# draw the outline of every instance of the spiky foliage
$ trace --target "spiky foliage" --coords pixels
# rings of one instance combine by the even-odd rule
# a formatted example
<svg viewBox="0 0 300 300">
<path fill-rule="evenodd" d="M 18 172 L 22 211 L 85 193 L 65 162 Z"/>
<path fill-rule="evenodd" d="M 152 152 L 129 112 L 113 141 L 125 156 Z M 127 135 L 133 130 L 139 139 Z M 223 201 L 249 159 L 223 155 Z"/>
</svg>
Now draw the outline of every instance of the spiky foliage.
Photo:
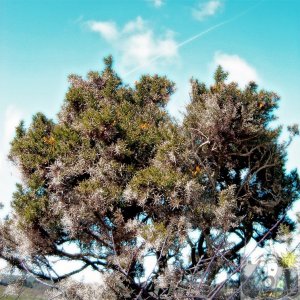
<svg viewBox="0 0 300 300">
<path fill-rule="evenodd" d="M 56 275 L 48 258 L 53 256 L 82 262 L 82 267 L 71 273 L 79 272 L 89 266 L 105 275 L 104 293 L 110 299 L 192 299 L 205 294 L 215 298 L 218 291 L 213 289 L 213 281 L 220 270 L 238 270 L 233 266 L 239 257 L 238 251 L 252 238 L 259 240 L 277 236 L 274 225 L 280 221 L 288 227 L 293 225 L 284 215 L 299 194 L 299 182 L 297 172 L 286 173 L 285 166 L 287 143 L 278 143 L 281 128 L 270 128 L 270 122 L 275 118 L 273 112 L 277 106 L 278 96 L 271 92 L 257 91 L 257 86 L 251 82 L 243 91 L 235 83 L 225 84 L 227 74 L 219 67 L 215 74 L 215 83 L 210 88 L 195 80 L 191 81 L 191 99 L 182 125 L 178 125 L 167 113 L 165 108 L 175 85 L 164 77 L 145 75 L 131 88 L 123 84 L 112 68 L 112 58 L 106 58 L 103 73 L 90 72 L 86 80 L 76 75 L 70 76 L 70 87 L 56 123 L 39 113 L 34 118 L 28 129 L 21 122 L 11 146 L 10 158 L 19 168 L 23 176 L 23 182 L 17 186 L 13 202 L 13 214 L 1 227 L 1 256 L 14 265 L 43 279 L 62 280 L 71 274 Z M 156 264 L 148 278 L 144 277 L 145 266 L 142 260 L 149 255 L 156 257 Z M 79 252 L 67 252 L 63 246 L 68 243 L 77 244 Z M 238 236 L 233 243 L 228 241 L 233 235 Z M 182 257 L 189 251 L 189 258 Z"/>
</svg>

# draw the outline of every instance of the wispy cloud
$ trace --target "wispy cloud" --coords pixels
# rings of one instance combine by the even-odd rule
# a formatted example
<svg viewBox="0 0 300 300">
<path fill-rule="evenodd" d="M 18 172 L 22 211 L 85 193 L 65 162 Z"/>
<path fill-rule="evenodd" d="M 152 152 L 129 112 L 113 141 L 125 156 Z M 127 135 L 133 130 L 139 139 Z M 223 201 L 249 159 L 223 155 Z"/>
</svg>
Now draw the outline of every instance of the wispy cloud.
<svg viewBox="0 0 300 300">
<path fill-rule="evenodd" d="M 111 21 L 103 22 L 90 21 L 88 24 L 91 30 L 100 34 L 105 39 L 109 41 L 111 41 L 115 40 L 118 36 L 118 32 L 117 27 L 115 23 Z"/>
<path fill-rule="evenodd" d="M 202 21 L 207 18 L 214 15 L 219 11 L 222 6 L 222 2 L 219 0 L 211 0 L 207 2 L 200 2 L 198 5 L 198 7 L 193 9 L 192 13 L 194 18 L 200 21 Z"/>
<path fill-rule="evenodd" d="M 228 80 L 233 81 L 238 83 L 240 87 L 243 87 L 251 81 L 259 82 L 260 79 L 255 68 L 249 64 L 246 60 L 235 54 L 228 54 L 220 52 L 216 52 L 214 56 L 213 65 L 214 69 L 217 65 L 221 65 L 224 69 L 224 70 L 229 72 Z"/>
<path fill-rule="evenodd" d="M 154 7 L 158 8 L 162 6 L 164 4 L 164 0 L 147 0 L 152 3 Z"/>
<path fill-rule="evenodd" d="M 148 22 L 138 16 L 136 19 L 125 24 L 121 29 L 113 22 L 102 22 L 91 21 L 87 23 L 90 29 L 91 30 L 100 34 L 120 56 L 120 64 L 121 72 L 126 73 L 131 69 L 139 67 L 147 67 L 147 71 L 153 71 L 157 69 L 158 65 L 172 62 L 174 65 L 174 58 L 178 58 L 178 46 L 173 33 L 170 31 L 165 31 L 159 34 L 156 34 Z M 157 57 L 161 59 L 153 61 L 152 60 Z"/>
<path fill-rule="evenodd" d="M 175 64 L 173 63 L 177 60 L 173 59 L 179 57 L 179 49 L 191 43 L 209 33 L 219 28 L 240 18 L 258 7 L 262 2 L 260 2 L 232 17 L 214 25 L 186 39 L 179 43 L 174 39 L 174 34 L 170 31 L 165 31 L 164 35 L 155 36 L 153 31 L 141 17 L 138 17 L 134 20 L 129 22 L 120 30 L 118 30 L 116 24 L 112 22 L 97 22 L 93 21 L 87 22 L 91 30 L 100 33 L 102 37 L 108 41 L 114 49 L 116 49 L 121 55 L 121 64 L 119 63 L 122 75 L 127 76 L 133 73 L 144 69 L 148 72 L 156 71 L 158 65 L 166 62 Z M 119 39 L 110 38 L 106 36 L 107 31 L 103 32 L 103 30 L 94 30 L 98 27 L 97 24 L 104 24 L 110 23 L 112 28 L 116 29 L 112 31 L 117 33 L 112 35 L 117 37 Z M 222 2 L 218 1 L 209 1 L 212 2 Z"/>
</svg>

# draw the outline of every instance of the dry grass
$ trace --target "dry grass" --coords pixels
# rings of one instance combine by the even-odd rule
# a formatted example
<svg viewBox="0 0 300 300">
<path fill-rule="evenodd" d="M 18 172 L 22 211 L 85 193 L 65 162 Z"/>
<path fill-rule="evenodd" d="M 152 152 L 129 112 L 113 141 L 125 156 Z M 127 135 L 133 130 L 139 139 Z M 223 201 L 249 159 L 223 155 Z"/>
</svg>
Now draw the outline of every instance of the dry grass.
<svg viewBox="0 0 300 300">
<path fill-rule="evenodd" d="M 0 299 L 7 300 L 44 300 L 48 299 L 44 296 L 45 291 L 41 289 L 37 289 L 24 287 L 20 296 L 16 295 L 17 296 L 5 295 L 3 294 L 5 290 L 5 288 L 4 286 L 0 286 Z"/>
</svg>

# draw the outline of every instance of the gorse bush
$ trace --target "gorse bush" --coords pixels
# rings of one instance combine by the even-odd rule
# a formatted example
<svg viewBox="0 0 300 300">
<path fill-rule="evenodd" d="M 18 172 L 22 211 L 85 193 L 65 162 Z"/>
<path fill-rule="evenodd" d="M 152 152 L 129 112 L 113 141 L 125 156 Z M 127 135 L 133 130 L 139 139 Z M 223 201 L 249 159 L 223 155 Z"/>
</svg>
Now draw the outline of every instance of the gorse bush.
<svg viewBox="0 0 300 300">
<path fill-rule="evenodd" d="M 145 75 L 131 87 L 124 85 L 112 68 L 112 58 L 107 57 L 103 72 L 89 72 L 87 79 L 74 75 L 69 76 L 70 86 L 56 122 L 37 112 L 28 128 L 21 123 L 11 144 L 10 158 L 19 168 L 23 179 L 13 196 L 11 216 L 1 224 L 0 255 L 12 265 L 41 279 L 52 280 L 53 284 L 89 267 L 103 274 L 103 283 L 93 298 L 106 299 L 193 299 L 221 297 L 221 287 L 215 284 L 216 275 L 225 270 L 229 274 L 238 274 L 239 252 L 253 237 L 261 246 L 266 239 L 277 239 L 277 225 L 281 223 L 292 231 L 294 225 L 285 214 L 299 195 L 300 185 L 296 170 L 289 173 L 285 170 L 286 150 L 292 138 L 298 131 L 296 126 L 289 127 L 291 139 L 284 143 L 278 140 L 282 128 L 271 126 L 279 98 L 275 93 L 261 90 L 252 82 L 242 90 L 236 83 L 226 83 L 227 74 L 220 66 L 216 71 L 214 84 L 209 87 L 195 79 L 191 80 L 190 100 L 182 124 L 177 123 L 167 112 L 166 106 L 174 90 L 174 84 L 165 77 Z M 52 262 L 53 257 L 82 262 L 81 267 L 69 273 L 58 275 Z M 60 296 L 82 299 L 82 289 L 73 288 L 65 291 Z M 155 265 L 146 267 L 143 259 L 150 255 L 156 258 Z M 75 244 L 80 251 L 68 252 L 63 245 Z M 59 292 L 65 284 L 60 283 L 57 287 Z"/>
</svg>

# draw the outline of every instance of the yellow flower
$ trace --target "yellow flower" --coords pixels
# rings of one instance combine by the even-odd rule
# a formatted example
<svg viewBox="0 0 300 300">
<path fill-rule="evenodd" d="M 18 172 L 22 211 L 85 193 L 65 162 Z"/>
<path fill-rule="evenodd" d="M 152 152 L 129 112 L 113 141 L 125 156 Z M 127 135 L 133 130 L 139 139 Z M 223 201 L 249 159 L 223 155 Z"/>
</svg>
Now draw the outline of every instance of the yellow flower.
<svg viewBox="0 0 300 300">
<path fill-rule="evenodd" d="M 43 139 L 45 143 L 51 145 L 52 147 L 55 143 L 56 142 L 53 136 L 49 136 L 51 137 L 44 137 Z"/>
<path fill-rule="evenodd" d="M 144 123 L 140 125 L 140 128 L 144 130 L 149 128 L 149 124 L 148 123 Z"/>
<path fill-rule="evenodd" d="M 196 169 L 192 172 L 193 176 L 195 176 L 199 174 L 201 170 L 200 166 L 197 165 L 195 168 Z"/>
<path fill-rule="evenodd" d="M 288 252 L 284 254 L 280 257 L 279 264 L 284 268 L 291 268 L 295 266 L 297 261 L 297 256 L 292 252 Z"/>
</svg>

